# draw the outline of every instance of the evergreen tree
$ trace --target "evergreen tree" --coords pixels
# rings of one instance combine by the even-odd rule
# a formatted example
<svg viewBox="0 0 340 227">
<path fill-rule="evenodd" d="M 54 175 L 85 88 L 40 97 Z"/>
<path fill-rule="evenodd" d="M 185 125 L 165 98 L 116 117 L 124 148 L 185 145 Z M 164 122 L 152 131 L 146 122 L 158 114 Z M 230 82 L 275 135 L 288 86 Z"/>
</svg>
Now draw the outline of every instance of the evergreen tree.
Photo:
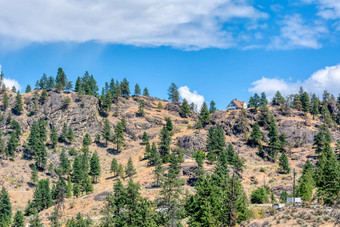
<svg viewBox="0 0 340 227">
<path fill-rule="evenodd" d="M 5 143 L 2 136 L 2 132 L 0 130 L 0 155 L 4 153 L 5 153 Z"/>
<path fill-rule="evenodd" d="M 35 165 L 36 165 L 38 169 L 44 170 L 47 162 L 47 153 L 46 148 L 42 141 L 41 140 L 37 140 L 35 147 L 36 150 L 35 151 L 34 160 L 35 158 Z"/>
<path fill-rule="evenodd" d="M 58 142 L 58 138 L 56 130 L 54 125 L 52 125 L 50 133 L 50 141 L 53 147 L 54 147 L 56 146 Z"/>
<path fill-rule="evenodd" d="M 105 140 L 106 141 L 106 145 L 107 147 L 107 142 L 111 140 L 112 135 L 111 134 L 111 127 L 109 122 L 107 118 L 106 120 L 105 118 L 104 123 L 102 131 L 102 136 Z"/>
<path fill-rule="evenodd" d="M 93 222 L 88 216 L 85 220 L 82 216 L 81 213 L 78 213 L 76 217 L 76 218 L 69 219 L 66 223 L 66 227 L 91 227 Z"/>
<path fill-rule="evenodd" d="M 158 153 L 156 145 L 153 141 L 152 146 L 151 148 L 150 145 L 151 144 L 147 144 L 146 148 L 146 152 L 145 156 L 147 157 L 148 161 L 148 165 L 151 166 L 155 165 L 156 160 L 157 158 L 161 159 L 160 156 L 159 151 Z"/>
<path fill-rule="evenodd" d="M 30 85 L 29 84 L 26 86 L 25 93 L 28 93 L 32 91 L 30 90 L 32 90 Z"/>
<path fill-rule="evenodd" d="M 179 224 L 178 221 L 181 215 L 180 200 L 180 196 L 182 192 L 182 187 L 184 183 L 179 177 L 180 169 L 180 157 L 173 151 L 170 157 L 170 164 L 168 172 L 162 183 L 162 188 L 160 193 L 160 197 L 158 206 L 161 208 L 166 208 L 162 214 L 165 221 L 166 225 L 172 226 L 176 226 Z"/>
<path fill-rule="evenodd" d="M 9 98 L 6 92 L 5 91 L 3 96 L 2 103 L 2 109 L 5 110 L 8 108 L 9 102 Z"/>
<path fill-rule="evenodd" d="M 206 149 L 208 153 L 207 158 L 210 162 L 216 161 L 217 157 L 225 150 L 226 143 L 225 145 L 225 137 L 224 132 L 220 126 L 215 126 L 217 127 L 210 127 L 209 129 L 207 141 Z"/>
<path fill-rule="evenodd" d="M 140 96 L 141 94 L 141 90 L 138 84 L 135 85 L 134 94 L 136 96 Z"/>
<path fill-rule="evenodd" d="M 249 140 L 248 138 L 248 142 L 252 147 L 256 147 L 261 144 L 261 140 L 263 136 L 262 131 L 261 133 L 260 128 L 257 122 L 255 122 L 252 128 L 252 132 L 251 132 Z"/>
<path fill-rule="evenodd" d="M 0 226 L 8 227 L 11 223 L 12 213 L 12 208 L 10 198 L 7 191 L 3 186 L 2 189 L 0 192 Z"/>
<path fill-rule="evenodd" d="M 154 175 L 155 173 L 156 186 L 158 187 L 160 186 L 160 182 L 162 182 L 164 174 L 164 172 L 163 163 L 159 153 L 156 148 L 155 144 L 153 142 L 152 151 L 153 163 L 155 166 Z"/>
<path fill-rule="evenodd" d="M 41 93 L 39 100 L 39 103 L 42 105 L 45 103 L 48 97 L 48 92 L 47 94 L 46 90 L 43 90 Z"/>
<path fill-rule="evenodd" d="M 318 195 L 323 199 L 325 203 L 331 205 L 336 201 L 340 191 L 340 183 L 339 179 L 340 175 L 340 165 L 333 151 L 328 143 L 325 146 L 324 150 L 320 153 L 318 157 L 318 161 L 315 175 L 316 185 L 318 189 Z"/>
<path fill-rule="evenodd" d="M 65 124 L 64 122 L 63 127 L 61 133 L 59 137 L 59 141 L 62 142 L 66 142 L 67 137 L 68 133 L 68 130 L 66 122 Z"/>
<path fill-rule="evenodd" d="M 120 178 L 124 179 L 124 166 L 122 164 L 118 164 L 117 174 Z"/>
<path fill-rule="evenodd" d="M 143 91 L 143 96 L 149 97 L 150 95 L 148 89 L 145 87 Z"/>
<path fill-rule="evenodd" d="M 68 177 L 68 182 L 66 188 L 66 197 L 69 198 L 72 196 L 73 187 L 72 186 L 71 177 Z"/>
<path fill-rule="evenodd" d="M 171 83 L 171 84 L 168 90 L 168 94 L 169 98 L 168 99 L 174 102 L 178 102 L 179 100 L 179 94 L 177 85 L 175 83 Z"/>
<path fill-rule="evenodd" d="M 282 152 L 282 153 L 279 159 L 279 167 L 281 172 L 287 174 L 291 171 L 290 170 L 288 159 L 285 153 L 286 152 Z"/>
<path fill-rule="evenodd" d="M 117 151 L 118 153 L 120 152 L 122 147 L 125 145 L 124 130 L 122 125 L 121 122 L 119 122 L 114 129 L 114 134 L 113 138 L 114 142 L 115 143 L 117 147 Z"/>
<path fill-rule="evenodd" d="M 200 151 L 195 152 L 193 156 L 194 157 L 197 164 L 197 167 L 195 173 L 198 180 L 204 173 L 203 163 L 205 158 L 206 158 L 205 153 L 203 151 L 199 150 Z"/>
<path fill-rule="evenodd" d="M 313 145 L 316 146 L 316 153 L 318 154 L 322 152 L 325 149 L 326 145 L 326 144 L 330 144 L 332 141 L 332 137 L 328 128 L 325 124 L 321 125 L 320 126 L 318 132 L 315 136 Z"/>
<path fill-rule="evenodd" d="M 285 101 L 283 97 L 279 91 L 278 90 L 272 100 L 272 105 L 280 105 L 284 103 Z"/>
<path fill-rule="evenodd" d="M 94 191 L 91 179 L 89 178 L 91 177 L 86 177 L 86 178 L 83 183 L 82 185 L 83 187 L 83 191 L 87 194 L 89 194 L 93 192 Z"/>
<path fill-rule="evenodd" d="M 300 98 L 302 105 L 302 110 L 305 112 L 309 112 L 310 110 L 310 101 L 309 96 L 307 92 L 303 92 L 303 93 Z"/>
<path fill-rule="evenodd" d="M 152 165 L 154 163 L 152 163 L 151 148 L 149 141 L 147 141 L 144 154 L 144 159 L 147 159 L 148 161 L 148 165 Z"/>
<path fill-rule="evenodd" d="M 265 92 L 263 92 L 261 94 L 260 103 L 261 107 L 263 105 L 268 105 L 268 102 Z"/>
<path fill-rule="evenodd" d="M 268 106 L 266 105 L 262 105 L 260 108 L 259 120 L 259 124 L 260 126 L 264 126 L 265 128 L 269 127 L 269 123 L 270 123 L 271 116 L 269 112 Z"/>
<path fill-rule="evenodd" d="M 317 115 L 321 112 L 319 111 L 320 105 L 320 101 L 318 97 L 314 94 L 313 94 L 311 99 L 311 103 L 312 107 L 311 108 L 311 112 L 313 116 Z"/>
<path fill-rule="evenodd" d="M 120 85 L 121 90 L 121 94 L 123 97 L 127 97 L 127 99 L 130 95 L 130 92 L 129 83 L 126 78 L 124 78 Z"/>
<path fill-rule="evenodd" d="M 269 130 L 268 137 L 269 135 L 269 150 L 268 154 L 270 159 L 273 161 L 276 159 L 278 153 L 279 153 L 281 145 L 280 143 L 279 136 L 276 124 L 275 119 L 272 117 L 270 121 Z"/>
<path fill-rule="evenodd" d="M 257 189 L 252 191 L 251 196 L 251 202 L 255 204 L 262 204 L 267 203 L 269 202 L 268 195 L 265 188 L 261 187 Z"/>
<path fill-rule="evenodd" d="M 322 117 L 324 124 L 331 125 L 333 122 L 331 115 L 329 111 L 327 103 L 324 103 L 322 106 L 321 112 L 322 116 Z"/>
<path fill-rule="evenodd" d="M 312 199 L 313 194 L 313 190 L 315 187 L 315 182 L 313 178 L 314 171 L 314 167 L 309 160 L 307 160 L 303 167 L 303 170 L 302 175 L 299 179 L 297 187 L 297 196 L 299 196 L 306 202 L 310 202 Z"/>
<path fill-rule="evenodd" d="M 33 203 L 32 201 L 31 206 L 37 210 L 39 212 L 50 207 L 52 204 L 52 198 L 50 188 L 50 181 L 47 179 L 41 179 L 43 180 L 39 180 L 36 186 L 36 190 L 35 188 Z"/>
<path fill-rule="evenodd" d="M 15 103 L 13 109 L 13 113 L 16 115 L 21 115 L 23 111 L 23 108 L 22 97 L 20 93 L 21 92 L 18 92 L 15 99 Z"/>
<path fill-rule="evenodd" d="M 12 132 L 10 139 L 8 142 L 7 147 L 7 151 L 6 149 L 7 155 L 8 155 L 13 158 L 15 157 L 15 153 L 18 146 L 18 134 L 17 136 L 16 132 Z"/>
<path fill-rule="evenodd" d="M 81 183 L 83 175 L 82 165 L 81 164 L 81 160 L 80 156 L 76 156 L 74 159 L 73 164 L 73 168 L 72 168 L 73 170 L 72 175 L 74 184 L 75 183 Z"/>
<path fill-rule="evenodd" d="M 71 163 L 67 156 L 66 155 L 65 149 L 63 148 L 61 153 L 60 156 L 59 160 L 60 160 L 59 168 L 57 169 L 60 169 L 60 173 L 63 174 L 69 174 L 71 171 Z"/>
<path fill-rule="evenodd" d="M 29 222 L 29 227 L 43 227 L 43 226 L 39 217 L 38 214 L 35 214 L 31 219 Z"/>
<path fill-rule="evenodd" d="M 183 102 L 182 102 L 180 115 L 185 118 L 189 116 L 191 112 L 190 107 L 187 100 L 185 99 L 183 99 Z"/>
<path fill-rule="evenodd" d="M 95 183 L 97 183 L 100 175 L 101 170 L 99 157 L 96 151 L 92 156 L 90 160 L 90 170 L 89 175 L 92 177 L 92 181 Z"/>
<path fill-rule="evenodd" d="M 226 158 L 227 158 L 229 164 L 233 166 L 235 171 L 238 172 L 242 172 L 244 167 L 244 164 L 245 160 L 238 155 L 234 150 L 233 146 L 230 143 L 227 148 L 226 154 Z"/>
<path fill-rule="evenodd" d="M 35 165 L 33 165 L 31 169 L 31 181 L 35 184 L 38 180 L 38 171 Z"/>
<path fill-rule="evenodd" d="M 83 143 L 82 141 L 84 147 L 88 147 L 92 142 L 90 135 L 87 133 L 86 133 L 83 139 Z"/>
<path fill-rule="evenodd" d="M 24 216 L 22 212 L 21 211 L 17 211 L 15 214 L 12 225 L 12 227 L 25 227 Z"/>
<path fill-rule="evenodd" d="M 69 129 L 68 127 L 67 138 L 70 143 L 73 142 L 74 138 L 74 134 L 72 128 L 70 127 Z"/>
<path fill-rule="evenodd" d="M 163 163 L 165 163 L 169 161 L 170 146 L 171 140 L 171 135 L 166 126 L 164 127 L 163 127 L 160 133 L 160 140 L 158 146 L 160 147 L 158 147 L 161 158 L 163 161 Z"/>
<path fill-rule="evenodd" d="M 147 133 L 145 131 L 142 136 L 142 141 L 145 145 L 146 144 L 149 142 L 149 137 Z"/>
<path fill-rule="evenodd" d="M 167 117 L 166 120 L 166 128 L 172 135 L 173 128 L 173 124 L 170 117 Z"/>
<path fill-rule="evenodd" d="M 117 175 L 118 165 L 118 163 L 116 159 L 114 157 L 111 162 L 111 166 L 110 171 L 112 173 L 114 173 L 115 177 Z"/>
<path fill-rule="evenodd" d="M 129 159 L 126 167 L 125 174 L 126 177 L 130 177 L 130 178 L 137 173 L 136 172 L 136 171 L 133 165 L 132 159 L 130 157 Z"/>
<path fill-rule="evenodd" d="M 210 102 L 210 105 L 209 112 L 212 114 L 216 112 L 217 111 L 216 104 L 213 100 Z"/>
<path fill-rule="evenodd" d="M 210 113 L 208 109 L 207 104 L 204 102 L 201 108 L 200 113 L 200 119 L 203 124 L 209 124 L 210 122 Z"/>
<path fill-rule="evenodd" d="M 72 82 L 67 80 L 67 77 L 65 73 L 61 67 L 57 69 L 58 70 L 55 81 L 57 90 L 61 91 L 64 90 L 68 90 L 72 89 Z"/>
<path fill-rule="evenodd" d="M 158 102 L 157 109 L 159 110 L 163 109 L 163 106 L 161 102 Z"/>
</svg>

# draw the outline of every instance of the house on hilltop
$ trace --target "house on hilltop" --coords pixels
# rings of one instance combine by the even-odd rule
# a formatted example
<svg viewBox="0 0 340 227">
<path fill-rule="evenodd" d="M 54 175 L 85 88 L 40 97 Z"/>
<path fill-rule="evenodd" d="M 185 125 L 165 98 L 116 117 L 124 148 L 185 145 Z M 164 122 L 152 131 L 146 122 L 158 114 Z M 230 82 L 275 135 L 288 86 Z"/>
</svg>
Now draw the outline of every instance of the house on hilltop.
<svg viewBox="0 0 340 227">
<path fill-rule="evenodd" d="M 226 109 L 227 110 L 232 110 L 243 109 L 241 108 L 245 109 L 247 108 L 247 104 L 246 101 L 240 101 L 236 99 L 233 99 L 229 104 Z"/>
</svg>

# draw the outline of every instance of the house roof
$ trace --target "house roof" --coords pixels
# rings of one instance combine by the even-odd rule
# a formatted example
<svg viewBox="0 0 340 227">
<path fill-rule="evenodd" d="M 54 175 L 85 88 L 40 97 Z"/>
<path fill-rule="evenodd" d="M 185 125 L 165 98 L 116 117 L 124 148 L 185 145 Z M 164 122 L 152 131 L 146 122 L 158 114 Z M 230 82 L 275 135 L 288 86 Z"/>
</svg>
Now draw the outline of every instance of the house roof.
<svg viewBox="0 0 340 227">
<path fill-rule="evenodd" d="M 234 99 L 231 101 L 235 103 L 235 106 L 236 104 L 239 108 L 243 108 L 243 106 L 245 103 L 245 101 L 240 101 L 236 99 Z"/>
</svg>

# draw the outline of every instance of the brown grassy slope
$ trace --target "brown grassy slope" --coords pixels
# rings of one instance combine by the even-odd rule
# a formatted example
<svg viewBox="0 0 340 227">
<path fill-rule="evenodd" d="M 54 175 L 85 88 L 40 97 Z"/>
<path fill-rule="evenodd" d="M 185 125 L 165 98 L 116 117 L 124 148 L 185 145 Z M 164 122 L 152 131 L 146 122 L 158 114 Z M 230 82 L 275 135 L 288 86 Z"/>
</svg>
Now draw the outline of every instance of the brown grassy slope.
<svg viewBox="0 0 340 227">
<path fill-rule="evenodd" d="M 113 108 L 108 117 L 112 126 L 116 125 L 122 117 L 126 117 L 129 132 L 126 136 L 126 146 L 120 154 L 113 154 L 115 145 L 111 143 L 106 147 L 98 146 L 93 143 L 90 147 L 90 151 L 97 151 L 100 157 L 102 171 L 99 183 L 94 185 L 94 193 L 77 198 L 66 199 L 63 220 L 74 216 L 79 212 L 88 215 L 96 220 L 100 218 L 100 210 L 103 205 L 103 196 L 111 191 L 115 180 L 109 171 L 111 159 L 115 157 L 119 163 L 126 164 L 127 160 L 131 157 L 138 173 L 132 179 L 141 185 L 141 192 L 143 196 L 153 199 L 157 197 L 158 189 L 150 188 L 153 181 L 153 167 L 148 167 L 145 160 L 141 161 L 145 146 L 141 144 L 141 135 L 145 131 L 149 134 L 152 142 L 158 142 L 158 135 L 165 122 L 165 117 L 171 117 L 175 128 L 173 137 L 172 146 L 176 146 L 176 138 L 186 135 L 202 134 L 206 136 L 208 127 L 200 130 L 191 129 L 190 125 L 194 125 L 195 119 L 191 118 L 185 119 L 181 118 L 177 112 L 156 109 L 158 102 L 162 102 L 164 108 L 168 102 L 150 98 L 139 98 L 121 99 Z M 257 150 L 246 146 L 243 134 L 226 133 L 226 141 L 231 142 L 242 157 L 246 159 L 246 167 L 242 175 L 242 179 L 245 190 L 249 196 L 251 191 L 264 183 L 272 188 L 287 189 L 292 185 L 292 174 L 279 174 L 277 170 L 279 164 L 265 161 L 256 155 Z M 22 154 L 19 150 L 16 157 L 13 161 L 7 160 L 0 160 L 0 184 L 8 188 L 14 210 L 23 210 L 28 200 L 32 198 L 34 188 L 29 185 L 31 172 L 29 166 L 33 161 L 21 159 Z M 82 137 L 87 128 L 93 140 L 96 133 L 100 133 L 100 128 L 94 128 L 104 120 L 100 115 L 96 106 L 89 106 L 85 108 L 92 108 L 96 113 L 92 121 L 97 121 L 92 128 L 84 127 L 90 122 L 83 122 L 79 125 L 73 125 L 70 116 L 75 117 L 77 113 L 81 114 L 85 110 L 79 107 L 80 102 L 76 102 L 77 95 L 73 93 L 58 95 L 62 97 L 67 95 L 73 99 L 69 107 L 70 111 L 51 110 L 51 113 L 41 112 L 41 117 L 45 114 L 59 117 L 50 119 L 60 132 L 63 121 L 74 127 L 77 141 L 68 147 L 74 146 L 80 149 Z M 291 148 L 288 154 L 291 167 L 300 172 L 302 165 L 308 156 L 313 156 L 314 152 L 310 143 L 296 148 Z M 275 114 L 279 126 L 283 121 L 291 120 L 316 133 L 319 120 L 313 120 L 311 116 L 304 117 L 297 111 L 290 117 L 281 116 L 276 108 L 269 108 Z M 24 133 L 21 139 L 21 145 L 26 141 L 29 134 L 29 125 L 34 117 L 29 117 L 27 109 L 31 109 L 31 105 L 24 105 L 25 109 L 21 116 L 13 118 L 19 121 L 23 126 Z M 221 122 L 233 125 L 238 117 L 240 112 L 222 112 Z M 142 99 L 146 102 L 145 117 L 135 117 L 139 104 L 138 99 Z M 49 161 L 57 165 L 60 148 L 64 144 L 58 144 L 57 153 L 49 152 Z M 248 110 L 248 123 L 253 124 L 256 120 L 257 115 Z M 40 173 L 38 178 L 49 178 L 52 182 L 56 182 L 57 178 L 53 178 L 45 173 Z M 187 159 L 183 166 L 187 167 L 195 165 L 194 159 Z M 53 208 L 41 212 L 40 217 L 48 217 Z M 33 93 L 23 95 L 24 99 L 32 99 Z M 207 169 L 214 168 L 210 164 L 205 164 Z M 46 104 L 40 109 L 46 109 L 50 104 Z M 14 93 L 10 102 L 13 106 Z M 91 98 L 83 97 L 87 102 Z M 7 131 L 6 127 L 2 127 L 2 131 Z M 192 190 L 190 186 L 185 186 L 188 190 Z M 54 100 L 49 100 L 50 103 L 55 103 Z"/>
</svg>

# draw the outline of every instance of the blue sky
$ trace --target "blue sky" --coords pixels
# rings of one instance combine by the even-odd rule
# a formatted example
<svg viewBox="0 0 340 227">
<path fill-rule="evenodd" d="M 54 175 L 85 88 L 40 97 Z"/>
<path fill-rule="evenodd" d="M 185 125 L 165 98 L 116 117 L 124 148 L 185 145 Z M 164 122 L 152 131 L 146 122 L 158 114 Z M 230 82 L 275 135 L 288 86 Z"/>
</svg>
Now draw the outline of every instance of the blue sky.
<svg viewBox="0 0 340 227">
<path fill-rule="evenodd" d="M 203 99 L 207 102 L 214 100 L 220 109 L 224 109 L 232 97 L 246 101 L 254 92 L 266 92 L 270 97 L 277 89 L 286 94 L 294 92 L 301 86 L 310 92 L 321 94 L 325 88 L 337 95 L 340 85 L 340 2 L 336 0 L 278 0 L 168 0 L 160 1 L 152 0 L 138 1 L 134 0 L 116 1 L 103 0 L 99 2 L 74 0 L 73 1 L 33 0 L 24 2 L 17 0 L 0 0 L 0 64 L 5 75 L 8 84 L 12 84 L 17 80 L 23 89 L 27 84 L 34 85 L 35 81 L 44 73 L 55 76 L 58 67 L 62 67 L 71 81 L 83 75 L 86 70 L 96 78 L 100 86 L 112 78 L 120 80 L 127 76 L 132 88 L 137 83 L 148 88 L 152 96 L 167 98 L 167 89 L 171 82 L 175 82 L 181 89 L 182 96 L 200 105 Z"/>
</svg>

